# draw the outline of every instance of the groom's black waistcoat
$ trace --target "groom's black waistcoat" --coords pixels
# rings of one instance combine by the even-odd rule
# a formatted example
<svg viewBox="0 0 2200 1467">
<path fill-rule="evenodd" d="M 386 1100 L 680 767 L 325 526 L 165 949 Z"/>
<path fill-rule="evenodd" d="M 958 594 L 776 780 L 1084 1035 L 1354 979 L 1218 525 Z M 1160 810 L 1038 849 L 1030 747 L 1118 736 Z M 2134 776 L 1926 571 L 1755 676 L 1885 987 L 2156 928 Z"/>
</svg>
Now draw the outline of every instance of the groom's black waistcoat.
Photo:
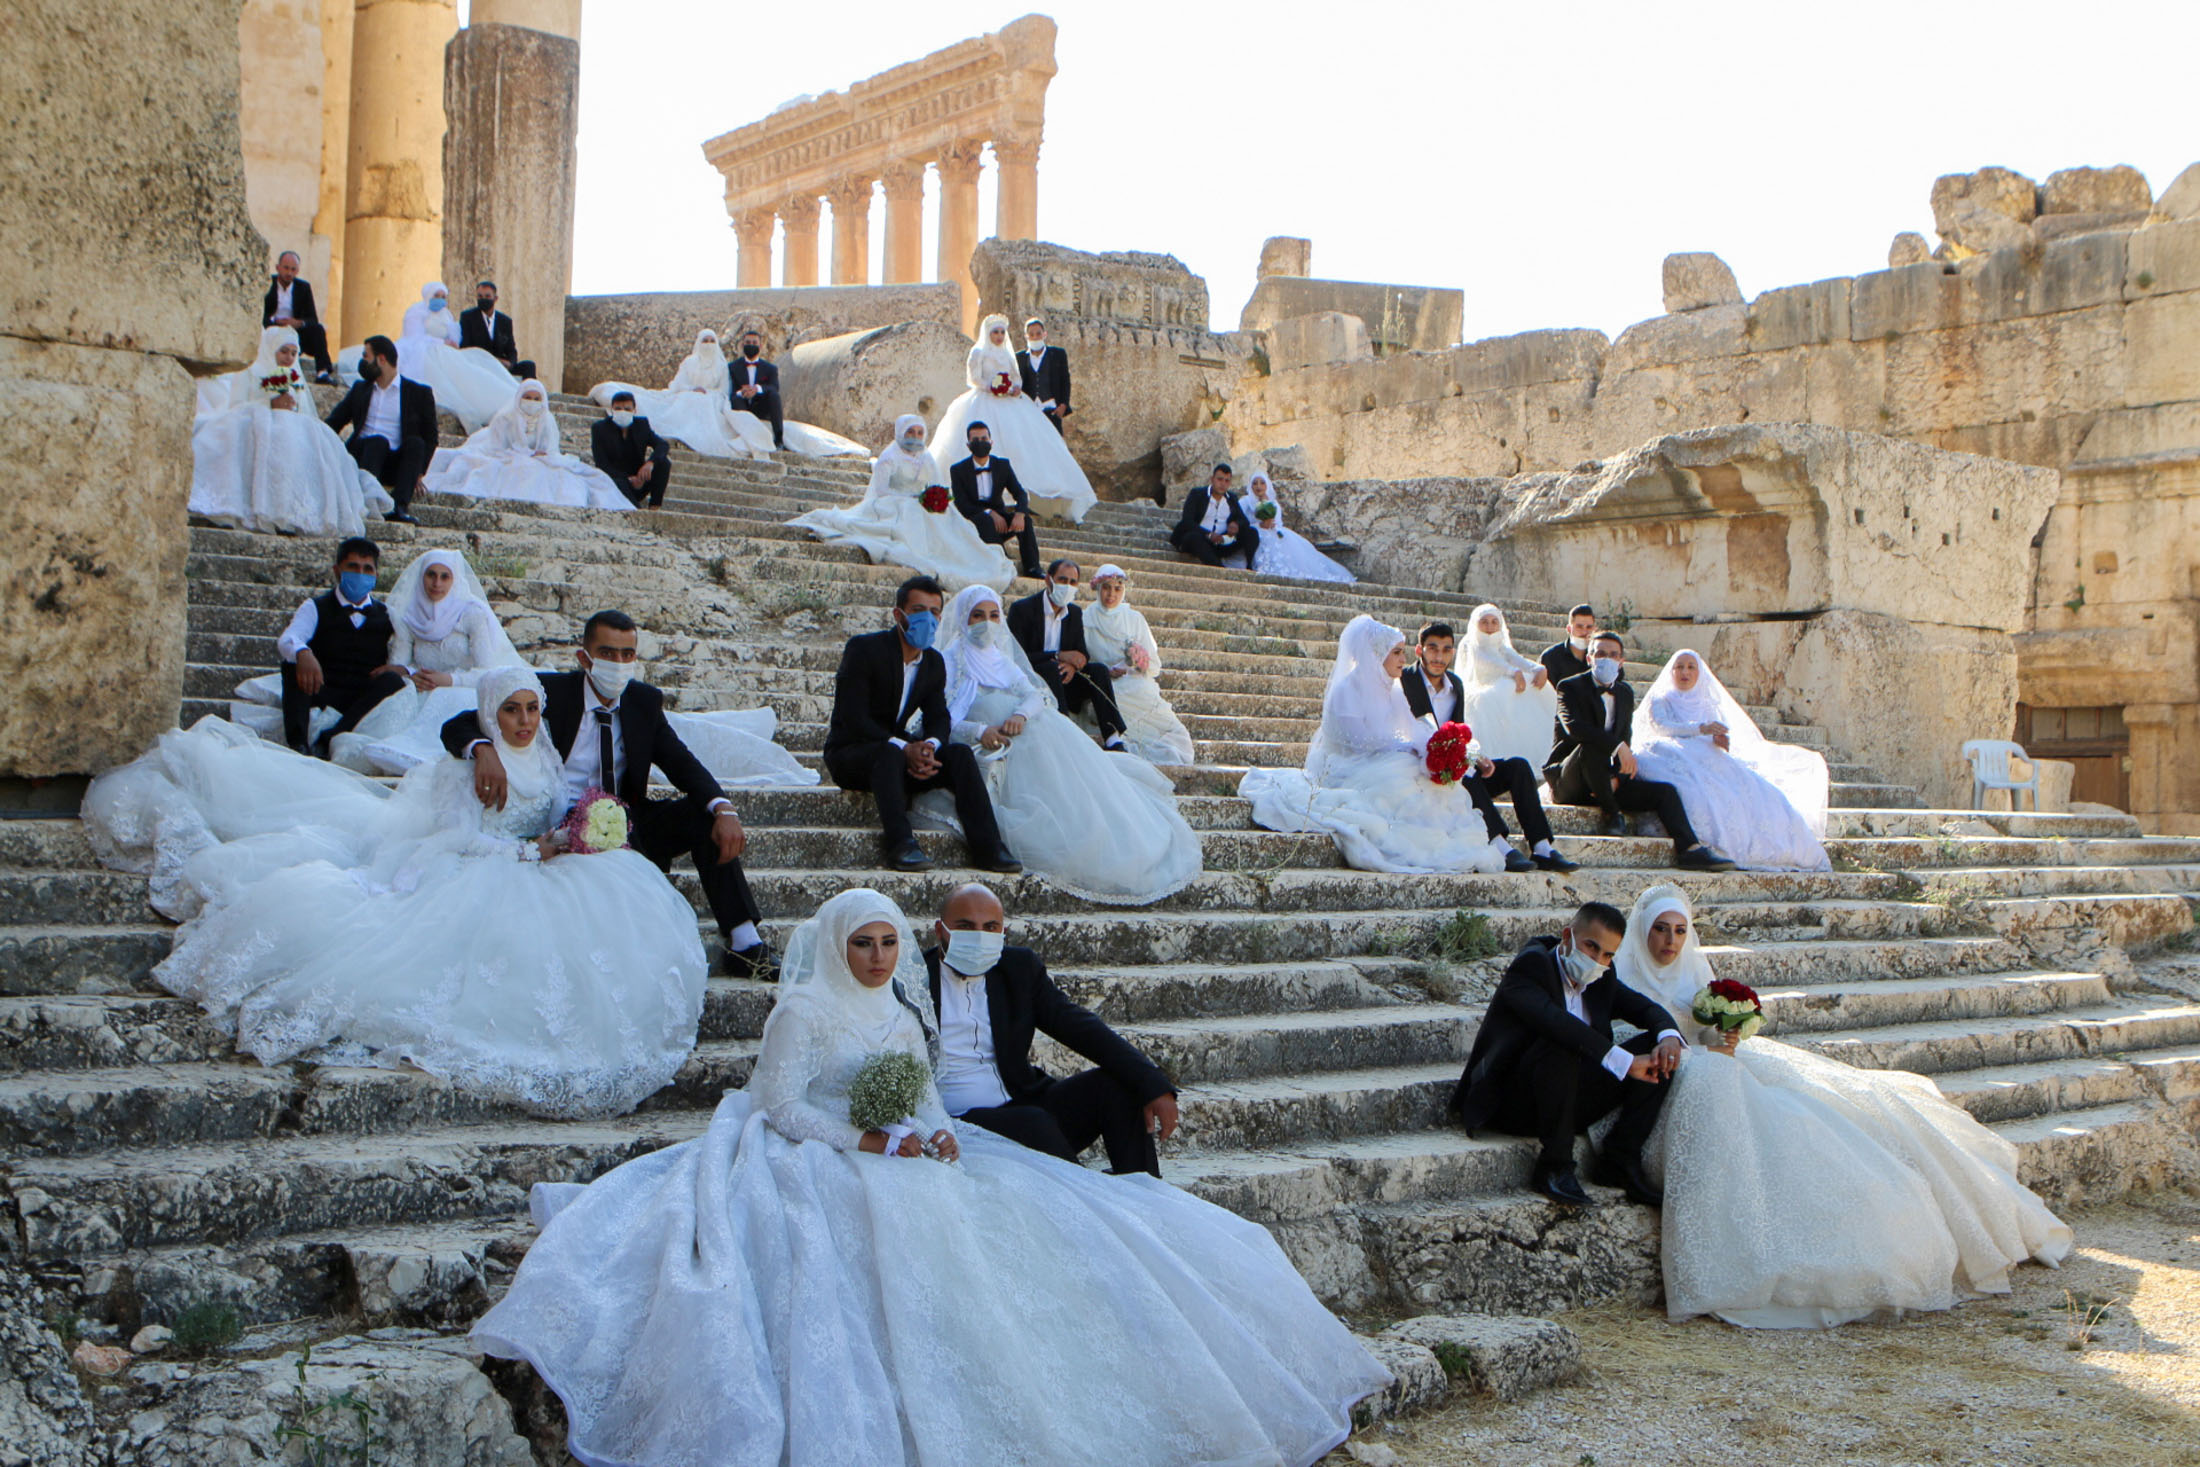
<svg viewBox="0 0 2200 1467">
<path fill-rule="evenodd" d="M 633 808 L 648 801 L 649 773 L 653 766 L 663 771 L 670 783 L 684 794 L 705 804 L 723 797 L 723 790 L 707 768 L 689 751 L 665 718 L 663 692 L 647 683 L 630 682 L 615 709 L 625 767 L 614 794 Z M 539 674 L 544 693 L 543 722 L 561 759 L 568 756 L 582 727 L 585 675 L 577 671 Z M 471 745 L 482 736 L 475 712 L 457 714 L 443 726 L 442 737 L 448 752 L 463 759 Z"/>
<path fill-rule="evenodd" d="M 987 1006 L 998 1072 L 1012 1104 L 1032 1101 L 1056 1082 L 1030 1060 L 1034 1034 L 1040 1031 L 1089 1060 L 1135 1095 L 1142 1105 L 1176 1090 L 1166 1074 L 1089 1010 L 1074 1002 L 1054 984 L 1037 954 L 1028 948 L 1006 946 L 994 967 L 985 976 Z M 933 948 L 925 953 L 934 1012 L 939 1009 L 942 951 Z"/>
<path fill-rule="evenodd" d="M 364 688 L 373 670 L 388 663 L 388 648 L 394 630 L 386 605 L 374 599 L 363 609 L 364 619 L 359 628 L 352 625 L 351 616 L 361 608 L 346 607 L 331 589 L 315 598 L 316 628 L 307 645 L 321 666 L 325 680 L 333 688 Z"/>
<path fill-rule="evenodd" d="M 1525 943 L 1503 975 L 1483 1019 L 1450 1104 L 1468 1131 L 1484 1128 L 1495 1113 L 1515 1065 L 1532 1046 L 1545 1039 L 1577 1054 L 1588 1064 L 1600 1063 L 1613 1047 L 1613 1020 L 1617 1018 L 1653 1034 L 1673 1027 L 1672 1017 L 1663 1006 L 1620 983 L 1608 968 L 1582 991 L 1585 1021 L 1567 1012 L 1556 955 L 1558 937 L 1541 935 Z"/>
</svg>

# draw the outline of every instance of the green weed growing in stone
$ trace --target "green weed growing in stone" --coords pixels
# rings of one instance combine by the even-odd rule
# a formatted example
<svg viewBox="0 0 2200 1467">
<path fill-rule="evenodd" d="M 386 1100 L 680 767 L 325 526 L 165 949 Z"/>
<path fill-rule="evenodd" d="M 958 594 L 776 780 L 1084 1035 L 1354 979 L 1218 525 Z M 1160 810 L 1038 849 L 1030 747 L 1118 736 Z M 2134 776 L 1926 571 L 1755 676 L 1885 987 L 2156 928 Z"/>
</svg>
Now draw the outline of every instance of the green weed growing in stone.
<svg viewBox="0 0 2200 1467">
<path fill-rule="evenodd" d="M 477 559 L 474 564 L 478 576 L 485 581 L 491 578 L 498 578 L 518 580 L 526 577 L 529 568 L 526 562 L 516 557 L 508 556 L 484 556 Z"/>
<path fill-rule="evenodd" d="M 1920 924 L 1923 935 L 1933 937 L 1988 934 L 1993 930 L 1986 908 L 1987 892 L 1978 881 L 1963 879 L 1922 890 L 1923 901 L 1938 909 Z"/>
<path fill-rule="evenodd" d="M 312 1352 L 310 1344 L 301 1351 L 296 1363 L 297 1383 L 292 1404 L 285 1411 L 285 1420 L 275 1429 L 278 1443 L 298 1443 L 302 1467 L 373 1467 L 375 1448 L 389 1446 L 389 1439 L 374 1431 L 375 1404 L 350 1387 L 312 1401 L 307 1388 L 307 1371 Z"/>
<path fill-rule="evenodd" d="M 2065 1290 L 2065 1303 L 2061 1306 L 2066 1334 L 2065 1349 L 2072 1352 L 2081 1352 L 2089 1346 L 2095 1333 L 2112 1308 L 2112 1302 Z"/>
<path fill-rule="evenodd" d="M 1454 963 L 1475 961 L 1498 955 L 1505 947 L 1496 934 L 1487 915 L 1460 910 L 1455 913 L 1435 932 L 1430 955 L 1441 961 Z"/>
<path fill-rule="evenodd" d="M 1447 1379 L 1454 1381 L 1470 1381 L 1474 1373 L 1471 1355 L 1465 1347 L 1453 1340 L 1442 1340 L 1431 1346 L 1431 1352 L 1445 1372 Z"/>
<path fill-rule="evenodd" d="M 189 1356 L 204 1356 L 234 1343 L 243 1335 L 241 1318 L 235 1307 L 212 1300 L 200 1300 L 186 1306 L 177 1313 L 170 1327 L 173 1332 L 172 1348 L 179 1354 Z"/>
<path fill-rule="evenodd" d="M 60 1340 L 65 1349 L 71 1349 L 82 1337 L 82 1319 L 75 1310 L 57 1306 L 45 1314 L 44 1321 L 47 1326 Z"/>
</svg>

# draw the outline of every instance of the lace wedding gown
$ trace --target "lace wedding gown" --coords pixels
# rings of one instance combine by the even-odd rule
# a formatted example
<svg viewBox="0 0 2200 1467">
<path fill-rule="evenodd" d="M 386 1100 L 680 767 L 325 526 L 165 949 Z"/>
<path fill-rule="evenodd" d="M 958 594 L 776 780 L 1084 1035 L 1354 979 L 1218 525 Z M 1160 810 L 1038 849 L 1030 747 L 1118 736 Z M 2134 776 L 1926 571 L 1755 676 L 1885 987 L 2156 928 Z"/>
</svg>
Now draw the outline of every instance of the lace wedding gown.
<svg viewBox="0 0 2200 1467">
<path fill-rule="evenodd" d="M 1827 1328 L 1885 1311 L 1946 1309 L 1969 1297 L 2009 1292 L 2008 1270 L 2030 1257 L 2054 1265 L 2070 1252 L 2073 1233 L 2016 1177 L 2016 1148 L 1941 1096 L 1929 1078 L 1905 1072 L 1861 1070 L 1761 1036 L 1744 1040 L 1732 1057 L 1703 1047 L 1717 1039 L 1690 1015 L 1694 995 L 1712 976 L 1692 925 L 1682 954 L 1661 971 L 1641 937 L 1661 911 L 1690 910 L 1677 887 L 1652 888 L 1639 899 L 1615 967 L 1622 982 L 1664 1003 L 1691 1044 L 1645 1155 L 1647 1168 L 1664 1181 L 1663 1261 L 1669 1318 L 1710 1314 L 1742 1327 Z"/>
<path fill-rule="evenodd" d="M 533 1205 L 542 1229 L 504 1298 L 475 1327 L 473 1340 L 489 1354 L 527 1360 L 565 1404 L 571 1454 L 582 1463 L 691 1467 L 1177 1467 L 1215 1463 L 1308 1467 L 1347 1436 L 1351 1405 L 1391 1379 L 1316 1300 L 1265 1230 L 1151 1177 L 1109 1177 L 949 1120 L 929 1083 L 916 1119 L 923 1135 L 953 1128 L 963 1149 L 960 1163 L 862 1153 L 849 1117 L 849 1082 L 872 1054 L 895 1050 L 928 1062 L 924 969 L 898 910 L 874 892 L 837 896 L 790 942 L 784 987 L 748 1089 L 727 1094 L 703 1137 L 630 1161 L 587 1186 L 538 1185 Z M 794 996 L 831 980 L 800 981 L 811 949 L 837 951 L 847 932 L 872 919 L 899 927 L 904 965 L 886 1012 Z"/>
<path fill-rule="evenodd" d="M 1484 757 L 1498 759 L 1518 757 L 1527 761 L 1532 770 L 1540 771 L 1551 750 L 1557 714 L 1557 693 L 1548 680 L 1539 688 L 1531 681 L 1541 664 L 1515 651 L 1501 610 L 1486 603 L 1475 608 L 1466 625 L 1461 672 L 1464 695 L 1461 717 L 1471 728 Z M 1480 631 L 1479 623 L 1485 615 L 1496 615 L 1500 626 L 1494 634 Z M 1515 672 L 1530 680 L 1525 688 L 1515 685 Z"/>
<path fill-rule="evenodd" d="M 983 421 L 991 428 L 994 455 L 1010 460 L 1036 511 L 1080 522 L 1099 498 L 1061 435 L 1048 421 L 1043 411 L 1020 391 L 1020 369 L 1013 349 L 990 341 L 992 331 L 1006 332 L 1006 318 L 994 314 L 981 325 L 979 343 L 966 357 L 967 390 L 948 405 L 931 437 L 930 448 L 938 483 L 947 483 L 950 466 L 968 456 L 967 429 L 971 421 Z M 995 395 L 994 388 L 1005 381 L 1013 390 L 1007 395 Z"/>
<path fill-rule="evenodd" d="M 550 1116 L 608 1115 L 627 1111 L 672 1079 L 694 1044 L 707 973 L 694 910 L 647 860 L 629 850 L 524 863 L 520 853 L 562 813 L 562 782 L 548 780 L 538 795 L 515 792 L 503 811 L 484 811 L 472 794 L 468 766 L 450 759 L 416 769 L 392 793 L 366 778 L 265 742 L 246 730 L 212 717 L 162 736 L 144 757 L 96 779 L 82 807 L 87 832 L 108 864 L 150 875 L 154 907 L 184 924 L 154 980 L 234 1029 L 237 1047 L 269 1065 L 292 1061 L 419 1068 L 467 1092 Z"/>
<path fill-rule="evenodd" d="M 859 546 L 874 563 L 894 563 L 933 575 L 954 589 L 977 583 L 1004 590 L 1016 580 L 1017 569 L 1000 547 L 981 541 L 974 526 L 951 507 L 937 514 L 926 509 L 920 500 L 929 486 L 946 484 L 946 475 L 935 471 L 931 457 L 921 449 L 913 454 L 899 446 L 907 423 L 922 431 L 922 418 L 907 414 L 897 423 L 896 442 L 878 455 L 865 496 L 853 506 L 813 510 L 786 522 L 825 541 L 844 541 Z"/>
<path fill-rule="evenodd" d="M 1675 785 L 1697 836 L 1746 870 L 1823 871 L 1832 869 L 1823 841 L 1830 779 L 1824 758 L 1812 749 L 1770 743 L 1696 653 L 1677 651 L 1652 686 L 1636 723 L 1635 752 L 1642 777 Z M 1684 695 L 1673 682 L 1673 665 L 1683 657 L 1696 658 L 1700 671 L 1697 686 Z M 1728 727 L 1731 750 L 1722 751 L 1697 728 L 1713 721 Z"/>
<path fill-rule="evenodd" d="M 1356 869 L 1414 874 L 1503 871 L 1504 859 L 1463 785 L 1435 783 L 1424 762 L 1430 727 L 1413 716 L 1395 680 L 1383 670 L 1387 653 L 1404 642 L 1401 633 L 1362 614 L 1345 627 L 1325 697 L 1322 720 L 1301 769 L 1250 769 L 1237 792 L 1251 803 L 1254 823 L 1277 832 L 1329 832 L 1347 863 Z"/>
<path fill-rule="evenodd" d="M 510 500 L 630 512 L 634 505 L 610 477 L 590 463 L 563 452 L 556 416 L 546 408 L 533 416 L 522 412 L 523 400 L 515 400 L 457 449 L 437 448 L 421 485 L 426 492 L 475 498 Z M 530 381 L 523 387 L 539 390 L 541 383 Z"/>
<path fill-rule="evenodd" d="M 298 344 L 293 328 L 267 328 L 258 359 L 248 368 L 201 386 L 192 437 L 193 471 L 188 512 L 221 525 L 286 534 L 352 536 L 364 534 L 366 513 L 386 514 L 395 504 L 382 486 L 351 459 L 341 438 L 316 415 L 310 385 L 295 363 L 286 369 L 273 359 L 276 348 Z M 278 376 L 288 379 L 294 408 L 276 409 L 263 382 Z"/>
<path fill-rule="evenodd" d="M 1125 723 L 1125 740 L 1136 755 L 1158 765 L 1191 765 L 1195 759 L 1194 739 L 1159 690 L 1158 677 L 1162 664 L 1158 646 L 1144 617 L 1125 600 L 1111 613 L 1096 601 L 1085 606 L 1083 616 L 1088 655 L 1102 666 L 1125 670 L 1111 679 L 1114 696 Z M 1143 672 L 1130 665 L 1131 647 L 1140 647 L 1148 660 Z M 1104 566 L 1102 572 L 1122 573 L 1113 566 Z"/>
<path fill-rule="evenodd" d="M 1252 570 L 1259 573 L 1300 579 L 1344 583 L 1357 582 L 1354 574 L 1283 524 L 1281 504 L 1266 474 L 1255 474 L 1238 502 L 1249 524 L 1255 528 L 1259 537 Z M 1258 520 L 1255 512 L 1264 501 L 1277 505 L 1274 520 Z"/>
</svg>

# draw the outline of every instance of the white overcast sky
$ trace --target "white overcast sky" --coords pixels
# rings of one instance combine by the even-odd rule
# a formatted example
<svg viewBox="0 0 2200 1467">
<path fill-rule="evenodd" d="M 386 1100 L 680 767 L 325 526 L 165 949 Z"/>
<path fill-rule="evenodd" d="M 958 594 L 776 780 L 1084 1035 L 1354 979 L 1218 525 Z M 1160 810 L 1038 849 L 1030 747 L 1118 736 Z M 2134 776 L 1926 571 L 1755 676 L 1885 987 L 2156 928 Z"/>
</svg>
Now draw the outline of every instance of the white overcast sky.
<svg viewBox="0 0 2200 1467">
<path fill-rule="evenodd" d="M 2041 180 L 2058 167 L 2131 163 L 2160 191 L 2200 153 L 2200 4 L 2193 0 L 2005 0 L 2001 3 L 1634 3 L 1165 0 L 1057 0 L 1058 46 L 1040 165 L 1039 236 L 1074 248 L 1170 251 L 1209 281 L 1215 329 L 1235 328 L 1265 236 L 1311 236 L 1316 276 L 1463 288 L 1467 339 L 1544 327 L 1593 326 L 1611 333 L 1660 311 L 1660 260 L 1672 250 L 1714 250 L 1732 266 L 1745 293 L 1880 268 L 1898 230 L 1932 234 L 1928 195 L 1935 175 L 2001 163 Z M 736 244 L 701 143 L 803 93 L 822 93 L 1005 23 L 1036 6 L 907 0 L 591 0 L 584 23 L 575 293 L 730 288 Z M 874 276 L 881 258 L 882 199 L 872 209 Z M 989 164 L 981 201 L 990 234 L 993 203 Z M 926 266 L 932 270 L 936 212 L 928 208 Z"/>
</svg>

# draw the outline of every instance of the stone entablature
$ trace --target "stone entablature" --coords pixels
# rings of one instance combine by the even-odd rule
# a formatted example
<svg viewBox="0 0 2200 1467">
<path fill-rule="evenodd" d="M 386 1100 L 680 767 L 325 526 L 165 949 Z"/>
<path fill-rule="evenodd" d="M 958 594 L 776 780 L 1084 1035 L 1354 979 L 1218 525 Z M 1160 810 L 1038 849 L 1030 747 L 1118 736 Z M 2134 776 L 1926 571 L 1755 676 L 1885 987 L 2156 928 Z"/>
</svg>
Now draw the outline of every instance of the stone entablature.
<svg viewBox="0 0 2200 1467">
<path fill-rule="evenodd" d="M 739 238 L 737 282 L 748 288 L 768 286 L 774 223 L 787 232 L 782 285 L 817 285 L 817 199 L 834 201 L 833 284 L 864 284 L 869 279 L 868 214 L 874 184 L 884 185 L 887 209 L 886 284 L 921 279 L 922 173 L 930 165 L 941 172 L 939 260 L 942 276 L 963 286 L 966 327 L 976 320 L 967 259 L 978 238 L 977 176 L 984 146 L 990 142 L 999 174 L 996 235 L 1029 238 L 1036 230 L 1036 171 L 1046 87 L 1055 73 L 1053 20 L 1030 14 L 988 35 L 967 40 L 838 91 L 788 104 L 762 119 L 704 142 L 704 155 L 725 179 L 725 204 Z"/>
</svg>

